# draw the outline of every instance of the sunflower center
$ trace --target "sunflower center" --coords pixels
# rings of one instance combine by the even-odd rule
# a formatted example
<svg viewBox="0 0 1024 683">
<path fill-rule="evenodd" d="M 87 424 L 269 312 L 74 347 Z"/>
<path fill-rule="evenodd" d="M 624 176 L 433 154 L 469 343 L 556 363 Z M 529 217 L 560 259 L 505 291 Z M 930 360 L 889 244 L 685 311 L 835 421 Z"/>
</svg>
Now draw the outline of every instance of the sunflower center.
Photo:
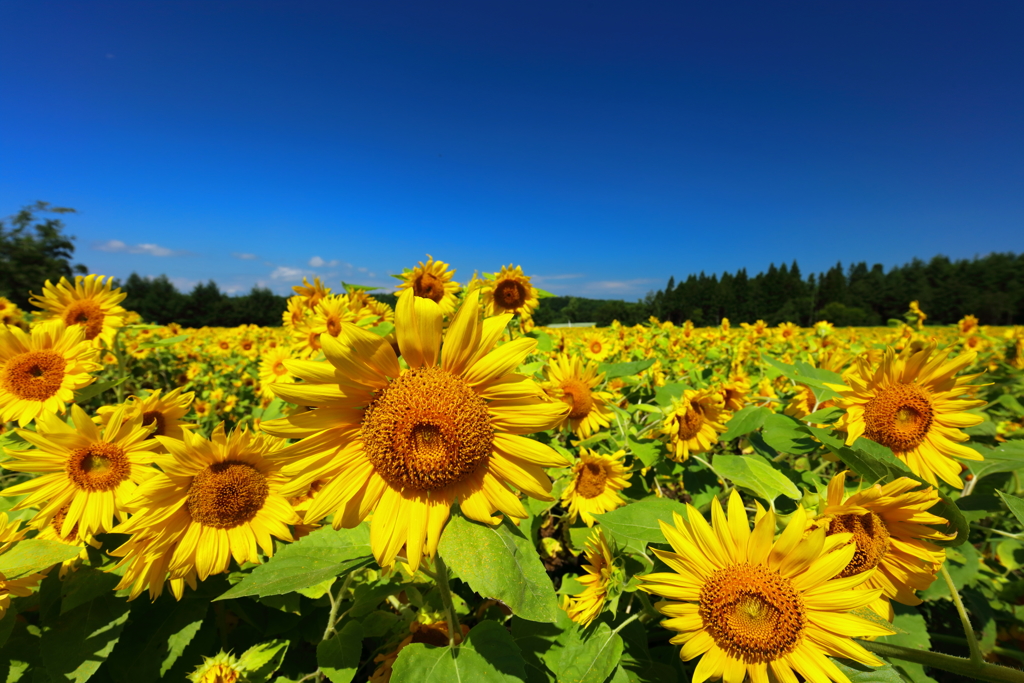
<svg viewBox="0 0 1024 683">
<path fill-rule="evenodd" d="M 704 421 L 704 417 L 702 411 L 695 405 L 691 404 L 683 415 L 678 418 L 679 426 L 679 439 L 686 440 L 693 438 L 699 433 Z"/>
<path fill-rule="evenodd" d="M 72 451 L 66 462 L 66 471 L 73 484 L 83 491 L 111 491 L 130 476 L 130 462 L 119 445 L 105 442 L 99 442 Z"/>
<path fill-rule="evenodd" d="M 55 395 L 62 385 L 67 362 L 63 356 L 51 350 L 41 350 L 23 353 L 13 357 L 2 367 L 2 385 L 5 390 L 19 399 L 37 401 L 43 401 Z"/>
<path fill-rule="evenodd" d="M 864 407 L 865 437 L 891 448 L 894 453 L 904 453 L 914 449 L 924 440 L 932 424 L 935 412 L 931 402 L 925 392 L 914 384 L 894 383 L 880 390 Z"/>
<path fill-rule="evenodd" d="M 598 354 L 602 351 L 603 347 L 602 342 L 598 340 L 594 340 L 590 342 L 590 350 L 592 354 Z"/>
<path fill-rule="evenodd" d="M 571 408 L 569 415 L 570 419 L 580 419 L 586 417 L 591 411 L 593 406 L 593 402 L 590 390 L 582 381 L 575 379 L 569 379 L 561 385 L 563 396 L 569 399 Z"/>
<path fill-rule="evenodd" d="M 789 580 L 761 565 L 740 564 L 719 570 L 707 579 L 700 592 L 698 611 L 708 632 L 718 646 L 731 656 L 749 663 L 759 663 L 773 661 L 794 650 L 802 636 L 807 620 L 803 602 Z"/>
<path fill-rule="evenodd" d="M 209 466 L 194 477 L 189 489 L 186 502 L 190 514 L 193 520 L 207 527 L 230 529 L 252 520 L 262 508 L 269 494 L 269 488 L 265 476 L 251 464 L 235 460 L 226 460 Z"/>
<path fill-rule="evenodd" d="M 67 326 L 80 325 L 86 327 L 86 339 L 91 340 L 97 337 L 102 331 L 104 319 L 104 314 L 102 309 L 96 301 L 88 299 L 73 302 L 65 311 L 63 320 Z"/>
<path fill-rule="evenodd" d="M 576 491 L 582 497 L 588 499 L 594 498 L 602 494 L 605 490 L 605 485 L 608 478 L 608 475 L 604 467 L 598 462 L 588 462 L 584 464 L 579 473 L 576 482 Z"/>
<path fill-rule="evenodd" d="M 157 410 L 143 412 L 142 421 L 143 426 L 156 425 L 155 429 L 146 439 L 151 439 L 156 436 L 165 435 L 166 420 L 162 412 Z"/>
<path fill-rule="evenodd" d="M 415 278 L 413 285 L 413 289 L 416 296 L 433 300 L 436 303 L 440 303 L 445 294 L 444 283 L 441 279 L 429 273 L 424 273 Z"/>
<path fill-rule="evenodd" d="M 338 337 L 341 331 L 341 321 L 335 316 L 331 316 L 327 319 L 326 326 L 327 333 L 334 337 Z"/>
<path fill-rule="evenodd" d="M 527 299 L 527 291 L 523 285 L 512 280 L 503 280 L 496 284 L 494 291 L 494 299 L 499 306 L 507 310 L 514 310 L 524 305 Z"/>
<path fill-rule="evenodd" d="M 405 372 L 384 389 L 366 409 L 361 429 L 365 452 L 378 473 L 391 485 L 419 490 L 435 490 L 461 481 L 474 471 L 491 453 L 494 433 L 486 403 L 458 377 L 435 366 Z"/>
<path fill-rule="evenodd" d="M 272 369 L 273 373 L 278 376 L 282 376 L 288 373 L 283 361 L 278 360 L 274 365 Z"/>
<path fill-rule="evenodd" d="M 851 532 L 857 549 L 853 558 L 847 566 L 836 578 L 845 578 L 875 568 L 887 554 L 890 544 L 890 534 L 883 520 L 875 512 L 861 515 L 851 513 L 833 518 L 829 524 L 828 535 Z"/>
</svg>

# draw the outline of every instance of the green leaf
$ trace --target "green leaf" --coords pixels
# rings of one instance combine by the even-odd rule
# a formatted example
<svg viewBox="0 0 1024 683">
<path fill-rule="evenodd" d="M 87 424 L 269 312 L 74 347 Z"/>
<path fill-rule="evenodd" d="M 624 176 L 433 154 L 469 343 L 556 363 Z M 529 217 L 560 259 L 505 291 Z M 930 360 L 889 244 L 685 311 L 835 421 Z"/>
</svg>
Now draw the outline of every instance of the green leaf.
<svg viewBox="0 0 1024 683">
<path fill-rule="evenodd" d="M 173 345 L 189 338 L 189 335 L 179 335 L 173 337 L 153 340 L 140 343 L 137 348 L 142 349 L 165 347 Z"/>
<path fill-rule="evenodd" d="M 61 583 L 61 613 L 66 613 L 100 595 L 112 592 L 120 580 L 119 576 L 94 569 L 90 567 L 81 567 L 70 575 Z"/>
<path fill-rule="evenodd" d="M 14 546 L 0 556 L 0 572 L 8 579 L 14 579 L 47 569 L 57 564 L 78 556 L 81 551 L 81 547 L 69 545 L 55 541 L 40 539 L 30 539 L 17 542 Z"/>
<path fill-rule="evenodd" d="M 1012 440 L 1001 444 L 996 448 L 982 451 L 985 461 L 967 461 L 968 466 L 973 474 L 979 478 L 992 474 L 1013 471 L 1024 468 L 1024 441 L 1018 440 Z"/>
<path fill-rule="evenodd" d="M 97 671 L 117 644 L 129 615 L 129 603 L 109 592 L 58 617 L 52 624 L 44 621 L 40 644 L 46 669 L 54 681 L 70 680 L 76 683 L 84 683 Z"/>
<path fill-rule="evenodd" d="M 552 337 L 544 331 L 536 329 L 526 335 L 537 339 L 537 346 L 535 350 L 546 353 L 552 351 L 554 344 Z"/>
<path fill-rule="evenodd" d="M 495 621 L 483 621 L 470 631 L 465 642 L 453 649 L 449 647 L 432 647 L 418 643 L 409 645 L 401 651 L 393 666 L 391 683 L 434 683 L 438 681 L 461 681 L 467 683 L 522 683 L 526 681 L 524 661 L 519 648 L 507 630 Z"/>
<path fill-rule="evenodd" d="M 368 330 L 381 337 L 386 337 L 394 331 L 395 327 L 392 323 L 386 321 Z"/>
<path fill-rule="evenodd" d="M 603 621 L 588 629 L 572 629 L 565 640 L 554 647 L 544 659 L 557 676 L 559 683 L 603 683 L 618 665 L 623 649 L 623 642 L 621 636 L 613 631 L 607 623 Z"/>
<path fill-rule="evenodd" d="M 721 437 L 721 441 L 726 442 L 754 431 L 758 429 L 764 424 L 765 420 L 768 416 L 774 414 L 769 409 L 763 406 L 747 406 L 734 414 L 732 418 L 726 424 L 727 430 Z"/>
<path fill-rule="evenodd" d="M 690 388 L 688 385 L 677 383 L 669 383 L 655 389 L 655 401 L 659 406 L 666 407 L 671 407 L 673 400 L 677 401 L 683 396 L 684 392 Z"/>
<path fill-rule="evenodd" d="M 819 424 L 831 424 L 835 422 L 845 413 L 844 409 L 836 407 L 827 407 L 809 414 L 801 418 L 803 422 Z"/>
<path fill-rule="evenodd" d="M 686 519 L 686 506 L 679 502 L 668 498 L 649 497 L 639 501 L 631 503 L 605 514 L 595 515 L 602 527 L 611 532 L 621 544 L 644 554 L 649 543 L 664 544 L 668 542 L 661 530 L 659 520 L 670 525 L 674 524 L 673 513 L 677 513 Z"/>
<path fill-rule="evenodd" d="M 98 395 L 127 381 L 128 375 L 117 380 L 102 382 L 97 382 L 89 385 L 74 392 L 74 402 L 79 404 L 87 401 Z"/>
<path fill-rule="evenodd" d="M 274 640 L 268 642 L 257 644 L 246 651 L 239 659 L 239 666 L 245 672 L 244 683 L 264 683 L 269 680 L 270 676 L 280 668 L 288 649 L 289 641 L 285 640 Z"/>
<path fill-rule="evenodd" d="M 1017 520 L 1023 524 L 1024 524 L 1024 499 L 1007 494 L 1002 491 L 997 490 L 998 495 L 1002 498 L 1007 507 Z"/>
<path fill-rule="evenodd" d="M 12 604 L 5 612 L 2 618 L 0 618 L 0 649 L 2 649 L 13 631 L 17 620 L 17 611 Z M 3 658 L 0 658 L 1 663 Z"/>
<path fill-rule="evenodd" d="M 817 449 L 819 445 L 805 424 L 787 415 L 772 413 L 766 417 L 763 426 L 762 437 L 766 443 L 780 453 L 800 455 L 809 453 Z"/>
<path fill-rule="evenodd" d="M 368 525 L 364 523 L 352 529 L 335 530 L 330 527 L 321 528 L 293 543 L 281 547 L 268 562 L 257 567 L 237 584 L 215 600 L 222 600 L 254 595 L 261 597 L 280 595 L 315 585 L 331 578 L 369 564 L 372 560 Z"/>
<path fill-rule="evenodd" d="M 500 600 L 516 615 L 533 621 L 553 622 L 559 610 L 553 585 L 545 571 L 533 542 L 507 519 L 495 527 L 469 521 L 460 515 L 453 515 L 442 535 L 439 545 L 440 555 L 456 576 L 464 581 L 475 591 L 485 597 Z"/>
<path fill-rule="evenodd" d="M 900 631 L 896 635 L 880 637 L 878 641 L 895 645 L 923 651 L 931 651 L 931 641 L 926 621 L 916 608 L 893 603 L 896 612 L 893 624 L 894 630 Z M 935 683 L 934 679 L 926 675 L 923 665 L 895 659 L 893 666 L 900 670 L 915 683 Z"/>
<path fill-rule="evenodd" d="M 358 632 L 359 628 L 358 622 L 350 622 L 342 631 L 334 634 L 330 639 L 321 641 L 317 646 L 316 651 L 317 663 L 321 671 L 333 683 L 349 683 L 354 677 L 359 666 L 362 648 L 362 639 Z"/>
<path fill-rule="evenodd" d="M 906 683 L 897 671 L 890 664 L 880 667 L 873 667 L 849 660 L 830 658 L 839 670 L 848 677 L 851 683 Z"/>
<path fill-rule="evenodd" d="M 601 363 L 598 367 L 598 372 L 604 374 L 606 380 L 609 380 L 622 377 L 636 375 L 652 366 L 656 361 L 656 359 L 647 359 L 647 360 L 617 363 Z"/>
<path fill-rule="evenodd" d="M 630 452 L 642 462 L 645 467 L 651 467 L 656 463 L 663 453 L 663 443 L 654 439 L 638 439 L 629 434 L 627 437 L 627 443 Z"/>
<path fill-rule="evenodd" d="M 761 356 L 765 361 L 777 369 L 784 375 L 796 383 L 810 387 L 813 391 L 817 400 L 823 402 L 840 397 L 837 392 L 826 385 L 830 384 L 841 386 L 845 384 L 841 376 L 837 373 L 811 366 L 806 363 L 798 363 L 794 365 L 788 365 L 769 356 Z"/>
<path fill-rule="evenodd" d="M 780 494 L 795 500 L 803 496 L 792 481 L 757 457 L 748 456 L 719 455 L 714 457 L 712 464 L 714 471 L 724 478 L 730 480 L 734 485 L 748 489 L 764 500 L 774 501 Z"/>
</svg>

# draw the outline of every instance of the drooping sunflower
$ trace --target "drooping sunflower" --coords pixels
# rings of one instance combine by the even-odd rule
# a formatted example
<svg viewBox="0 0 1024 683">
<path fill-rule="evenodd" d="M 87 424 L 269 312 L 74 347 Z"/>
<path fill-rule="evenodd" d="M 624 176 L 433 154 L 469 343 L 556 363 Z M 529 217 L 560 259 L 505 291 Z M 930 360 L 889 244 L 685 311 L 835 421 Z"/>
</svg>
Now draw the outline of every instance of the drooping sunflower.
<svg viewBox="0 0 1024 683">
<path fill-rule="evenodd" d="M 257 546 L 269 557 L 275 552 L 272 538 L 293 541 L 288 525 L 302 522 L 280 490 L 287 480 L 281 471 L 284 463 L 279 456 L 283 440 L 237 428 L 228 436 L 221 422 L 213 431 L 210 439 L 185 431 L 182 440 L 165 437 L 156 438 L 169 452 L 155 459 L 161 471 L 142 484 L 128 505 L 132 518 L 116 528 L 117 533 L 134 534 L 133 538 L 113 553 L 131 564 L 121 583 L 121 588 L 131 587 L 131 598 L 135 597 L 148 585 L 151 595 L 159 595 L 168 573 L 176 596 L 180 598 L 180 582 L 193 573 L 200 580 L 228 570 L 232 557 L 238 564 L 262 562 Z"/>
<path fill-rule="evenodd" d="M 848 386 L 828 385 L 841 394 L 835 404 L 848 410 L 840 423 L 848 432 L 846 444 L 851 444 L 862 435 L 891 449 L 913 472 L 933 485 L 940 479 L 958 489 L 963 487 L 959 459 L 976 461 L 984 459 L 979 453 L 963 444 L 969 437 L 959 430 L 982 423 L 984 418 L 967 410 L 983 405 L 984 401 L 969 399 L 970 393 L 978 387 L 969 384 L 980 375 L 955 376 L 974 361 L 975 354 L 966 352 L 952 359 L 948 358 L 949 351 L 937 352 L 933 344 L 915 351 L 911 345 L 898 354 L 891 348 L 887 349 L 881 362 L 874 368 L 863 357 L 843 376 Z"/>
<path fill-rule="evenodd" d="M 724 403 L 721 393 L 711 390 L 686 390 L 680 400 L 674 401 L 671 410 L 666 417 L 661 431 L 670 438 L 669 456 L 680 463 L 686 461 L 692 453 L 702 453 L 708 451 L 719 438 L 719 434 L 725 431 L 724 423 L 729 415 L 724 409 Z"/>
<path fill-rule="evenodd" d="M 581 449 L 580 458 L 573 467 L 570 481 L 562 495 L 562 500 L 569 508 L 570 523 L 575 522 L 578 516 L 589 526 L 593 526 L 596 521 L 593 515 L 608 512 L 626 503 L 618 493 L 627 487 L 632 472 L 627 470 L 624 463 L 625 451 L 620 450 L 610 455 L 600 455 L 590 449 Z"/>
<path fill-rule="evenodd" d="M 569 409 L 564 403 L 545 400 L 535 382 L 513 371 L 535 345 L 535 339 L 521 338 L 494 348 L 512 316 L 508 314 L 480 321 L 478 291 L 470 292 L 451 321 L 442 345 L 442 314 L 440 306 L 407 290 L 399 298 L 396 317 L 397 344 L 407 368 L 403 368 L 389 340 L 352 325 L 344 327 L 341 338 L 321 336 L 327 362 L 289 361 L 285 365 L 304 383 L 272 387 L 283 400 L 315 409 L 263 424 L 264 431 L 284 437 L 306 437 L 283 452 L 291 461 L 285 472 L 291 479 L 282 491 L 288 497 L 303 494 L 314 480 L 326 481 L 304 516 L 307 524 L 334 512 L 334 528 L 354 527 L 372 511 L 371 548 L 381 566 L 391 566 L 403 545 L 409 566 L 417 568 L 423 555 L 432 556 L 456 498 L 464 515 L 482 523 L 497 523 L 494 510 L 522 519 L 528 516 L 512 486 L 535 498 L 550 500 L 551 483 L 543 468 L 569 464 L 550 447 L 521 435 L 549 429 L 560 422 Z"/>
<path fill-rule="evenodd" d="M 855 549 L 847 535 L 828 536 L 822 527 L 805 536 L 807 517 L 803 509 L 798 508 L 784 532 L 773 542 L 776 525 L 775 513 L 761 510 L 752 531 L 740 496 L 733 491 L 726 515 L 717 499 L 712 502 L 712 525 L 693 506 L 687 505 L 687 520 L 675 513 L 673 525 L 659 523 L 674 552 L 651 549 L 673 571 L 637 577 L 643 582 L 639 589 L 668 598 L 655 606 L 667 619 L 661 626 L 679 633 L 669 642 L 682 645 L 680 656 L 685 662 L 701 656 L 693 675 L 694 683 L 721 678 L 730 683 L 741 682 L 748 676 L 752 683 L 795 682 L 797 673 L 810 683 L 845 682 L 849 680 L 828 657 L 841 657 L 872 666 L 883 665 L 852 638 L 891 635 L 893 631 L 850 613 L 875 601 L 882 591 L 859 589 L 871 573 L 835 578 L 854 557 Z"/>
<path fill-rule="evenodd" d="M 2 619 L 10 606 L 11 596 L 24 597 L 31 595 L 34 587 L 45 577 L 41 574 L 31 574 L 15 579 L 9 579 L 0 572 L 0 619 Z M 7 513 L 0 513 L 0 554 L 7 551 L 15 542 L 21 540 L 28 530 L 20 528 L 21 524 L 19 520 L 15 520 L 9 523 Z"/>
<path fill-rule="evenodd" d="M 582 567 L 587 574 L 577 580 L 586 587 L 582 592 L 574 596 L 564 596 L 562 606 L 572 620 L 584 627 L 588 626 L 602 611 L 612 588 L 612 578 L 614 567 L 611 551 L 601 529 L 599 528 L 592 531 L 585 545 L 585 556 L 588 564 Z"/>
<path fill-rule="evenodd" d="M 604 379 L 604 375 L 597 372 L 597 365 L 592 362 L 584 363 L 579 356 L 559 355 L 546 367 L 546 381 L 544 387 L 548 394 L 566 404 L 570 408 L 560 427 L 570 427 L 577 437 L 585 438 L 609 425 L 613 413 L 608 405 L 612 397 L 611 393 L 594 390 Z"/>
<path fill-rule="evenodd" d="M 945 519 L 927 511 L 941 500 L 933 487 L 922 487 L 918 481 L 904 477 L 884 485 L 877 484 L 847 497 L 845 491 L 845 471 L 833 476 L 828 487 L 827 504 L 812 526 L 825 526 L 828 534 L 851 533 L 856 552 L 850 564 L 837 575 L 842 578 L 877 568 L 863 585 L 867 588 L 882 589 L 882 595 L 870 605 L 873 610 L 891 621 L 894 615 L 890 600 L 911 606 L 921 604 L 914 591 L 928 589 L 945 558 L 944 550 L 933 542 L 952 538 L 927 525 L 946 525 Z"/>
<path fill-rule="evenodd" d="M 124 326 L 127 313 L 119 304 L 127 296 L 120 288 L 114 289 L 112 276 L 104 280 L 104 276 L 92 274 L 85 276 L 76 276 L 73 284 L 62 277 L 56 286 L 47 279 L 41 295 L 32 294 L 30 302 L 43 310 L 38 315 L 43 319 L 61 319 L 67 326 L 80 325 L 86 330 L 85 337 L 97 346 L 102 342 L 111 347 L 118 329 Z"/>
<path fill-rule="evenodd" d="M 54 414 L 44 414 L 36 420 L 36 431 L 19 429 L 16 434 L 37 448 L 29 450 L 4 449 L 11 459 L 0 463 L 7 470 L 36 473 L 40 476 L 0 491 L 0 496 L 27 496 L 14 506 L 15 510 L 38 506 L 40 518 L 47 520 L 63 512 L 64 518 L 59 534 L 68 537 L 76 527 L 79 535 L 103 533 L 114 528 L 114 518 L 125 519 L 125 504 L 135 491 L 137 485 L 148 477 L 158 443 L 147 439 L 153 427 L 143 426 L 141 414 L 128 420 L 124 406 L 115 412 L 101 431 L 78 405 L 71 407 L 72 427 Z"/>
<path fill-rule="evenodd" d="M 417 296 L 432 300 L 441 307 L 443 315 L 448 316 L 454 312 L 457 304 L 457 294 L 460 287 L 459 283 L 451 280 L 456 270 L 448 270 L 450 264 L 440 261 L 436 261 L 429 254 L 427 263 L 421 261 L 418 266 L 410 270 L 406 269 L 401 275 L 395 276 L 402 281 L 398 288 L 399 292 L 410 288 Z"/>
<path fill-rule="evenodd" d="M 524 323 L 532 318 L 532 313 L 539 305 L 536 291 L 530 282 L 530 278 L 524 274 L 521 266 L 513 266 L 502 267 L 499 273 L 483 281 L 483 293 L 485 307 L 488 315 L 495 315 L 507 313 L 518 314 Z"/>
<path fill-rule="evenodd" d="M 85 337 L 85 330 L 78 326 L 66 327 L 61 321 L 37 325 L 29 334 L 12 326 L 0 326 L 0 423 L 16 420 L 22 428 L 42 414 L 63 413 L 67 404 L 73 400 L 75 391 L 92 383 L 96 379 L 90 374 L 102 368 L 98 360 L 99 353 Z"/>
<path fill-rule="evenodd" d="M 311 285 L 307 278 L 303 276 L 303 283 L 292 288 L 296 295 L 301 298 L 306 307 L 311 310 L 315 308 L 319 301 L 325 297 L 331 295 L 332 290 L 323 283 L 318 276 Z"/>
<path fill-rule="evenodd" d="M 148 438 L 152 439 L 158 436 L 166 436 L 180 439 L 184 429 L 194 429 L 197 425 L 184 422 L 183 417 L 190 409 L 194 399 L 194 392 L 184 392 L 180 386 L 164 395 L 162 389 L 156 389 L 143 397 L 131 396 L 125 402 L 127 420 L 141 415 L 143 427 L 153 425 L 152 430 Z M 106 425 L 117 410 L 117 406 L 105 406 L 97 409 L 97 417 L 100 425 Z"/>
</svg>

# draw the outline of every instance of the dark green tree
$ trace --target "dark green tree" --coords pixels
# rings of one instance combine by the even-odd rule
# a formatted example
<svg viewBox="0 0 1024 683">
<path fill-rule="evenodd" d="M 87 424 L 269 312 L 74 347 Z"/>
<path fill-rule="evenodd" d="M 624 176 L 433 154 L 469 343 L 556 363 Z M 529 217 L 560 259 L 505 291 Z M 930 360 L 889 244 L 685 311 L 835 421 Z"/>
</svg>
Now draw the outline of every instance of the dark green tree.
<svg viewBox="0 0 1024 683">
<path fill-rule="evenodd" d="M 71 277 L 76 273 L 86 274 L 87 270 L 82 264 L 72 265 L 74 250 L 73 237 L 63 234 L 64 223 L 59 219 L 51 217 L 43 218 L 38 214 L 53 214 L 60 215 L 75 213 L 75 209 L 51 206 L 48 202 L 38 201 L 6 219 L 0 221 L 0 296 L 5 296 L 23 308 L 29 307 L 29 292 L 39 292 L 46 280 L 57 281 L 62 277 Z"/>
</svg>

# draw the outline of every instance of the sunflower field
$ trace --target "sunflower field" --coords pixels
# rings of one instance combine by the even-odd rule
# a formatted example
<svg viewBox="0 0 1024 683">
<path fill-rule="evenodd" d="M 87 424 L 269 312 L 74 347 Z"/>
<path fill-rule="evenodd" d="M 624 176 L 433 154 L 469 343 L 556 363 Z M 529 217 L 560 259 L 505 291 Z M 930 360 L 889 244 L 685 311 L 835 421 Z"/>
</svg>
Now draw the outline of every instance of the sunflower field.
<svg viewBox="0 0 1024 683">
<path fill-rule="evenodd" d="M 678 683 L 723 680 L 727 683 L 918 683 L 1024 680 L 1024 327 L 983 327 L 967 310 L 957 326 L 931 326 L 915 301 L 902 319 L 880 328 L 747 324 L 699 328 L 650 320 L 646 325 L 555 329 L 534 326 L 531 315 L 545 295 L 519 267 L 508 266 L 460 286 L 448 264 L 431 258 L 403 272 L 394 309 L 352 284 L 334 292 L 319 280 L 296 287 L 280 327 L 188 328 L 148 325 L 120 305 L 125 295 L 98 274 L 46 283 L 28 312 L 0 299 L 0 681 L 33 683 L 268 682 Z"/>
</svg>

